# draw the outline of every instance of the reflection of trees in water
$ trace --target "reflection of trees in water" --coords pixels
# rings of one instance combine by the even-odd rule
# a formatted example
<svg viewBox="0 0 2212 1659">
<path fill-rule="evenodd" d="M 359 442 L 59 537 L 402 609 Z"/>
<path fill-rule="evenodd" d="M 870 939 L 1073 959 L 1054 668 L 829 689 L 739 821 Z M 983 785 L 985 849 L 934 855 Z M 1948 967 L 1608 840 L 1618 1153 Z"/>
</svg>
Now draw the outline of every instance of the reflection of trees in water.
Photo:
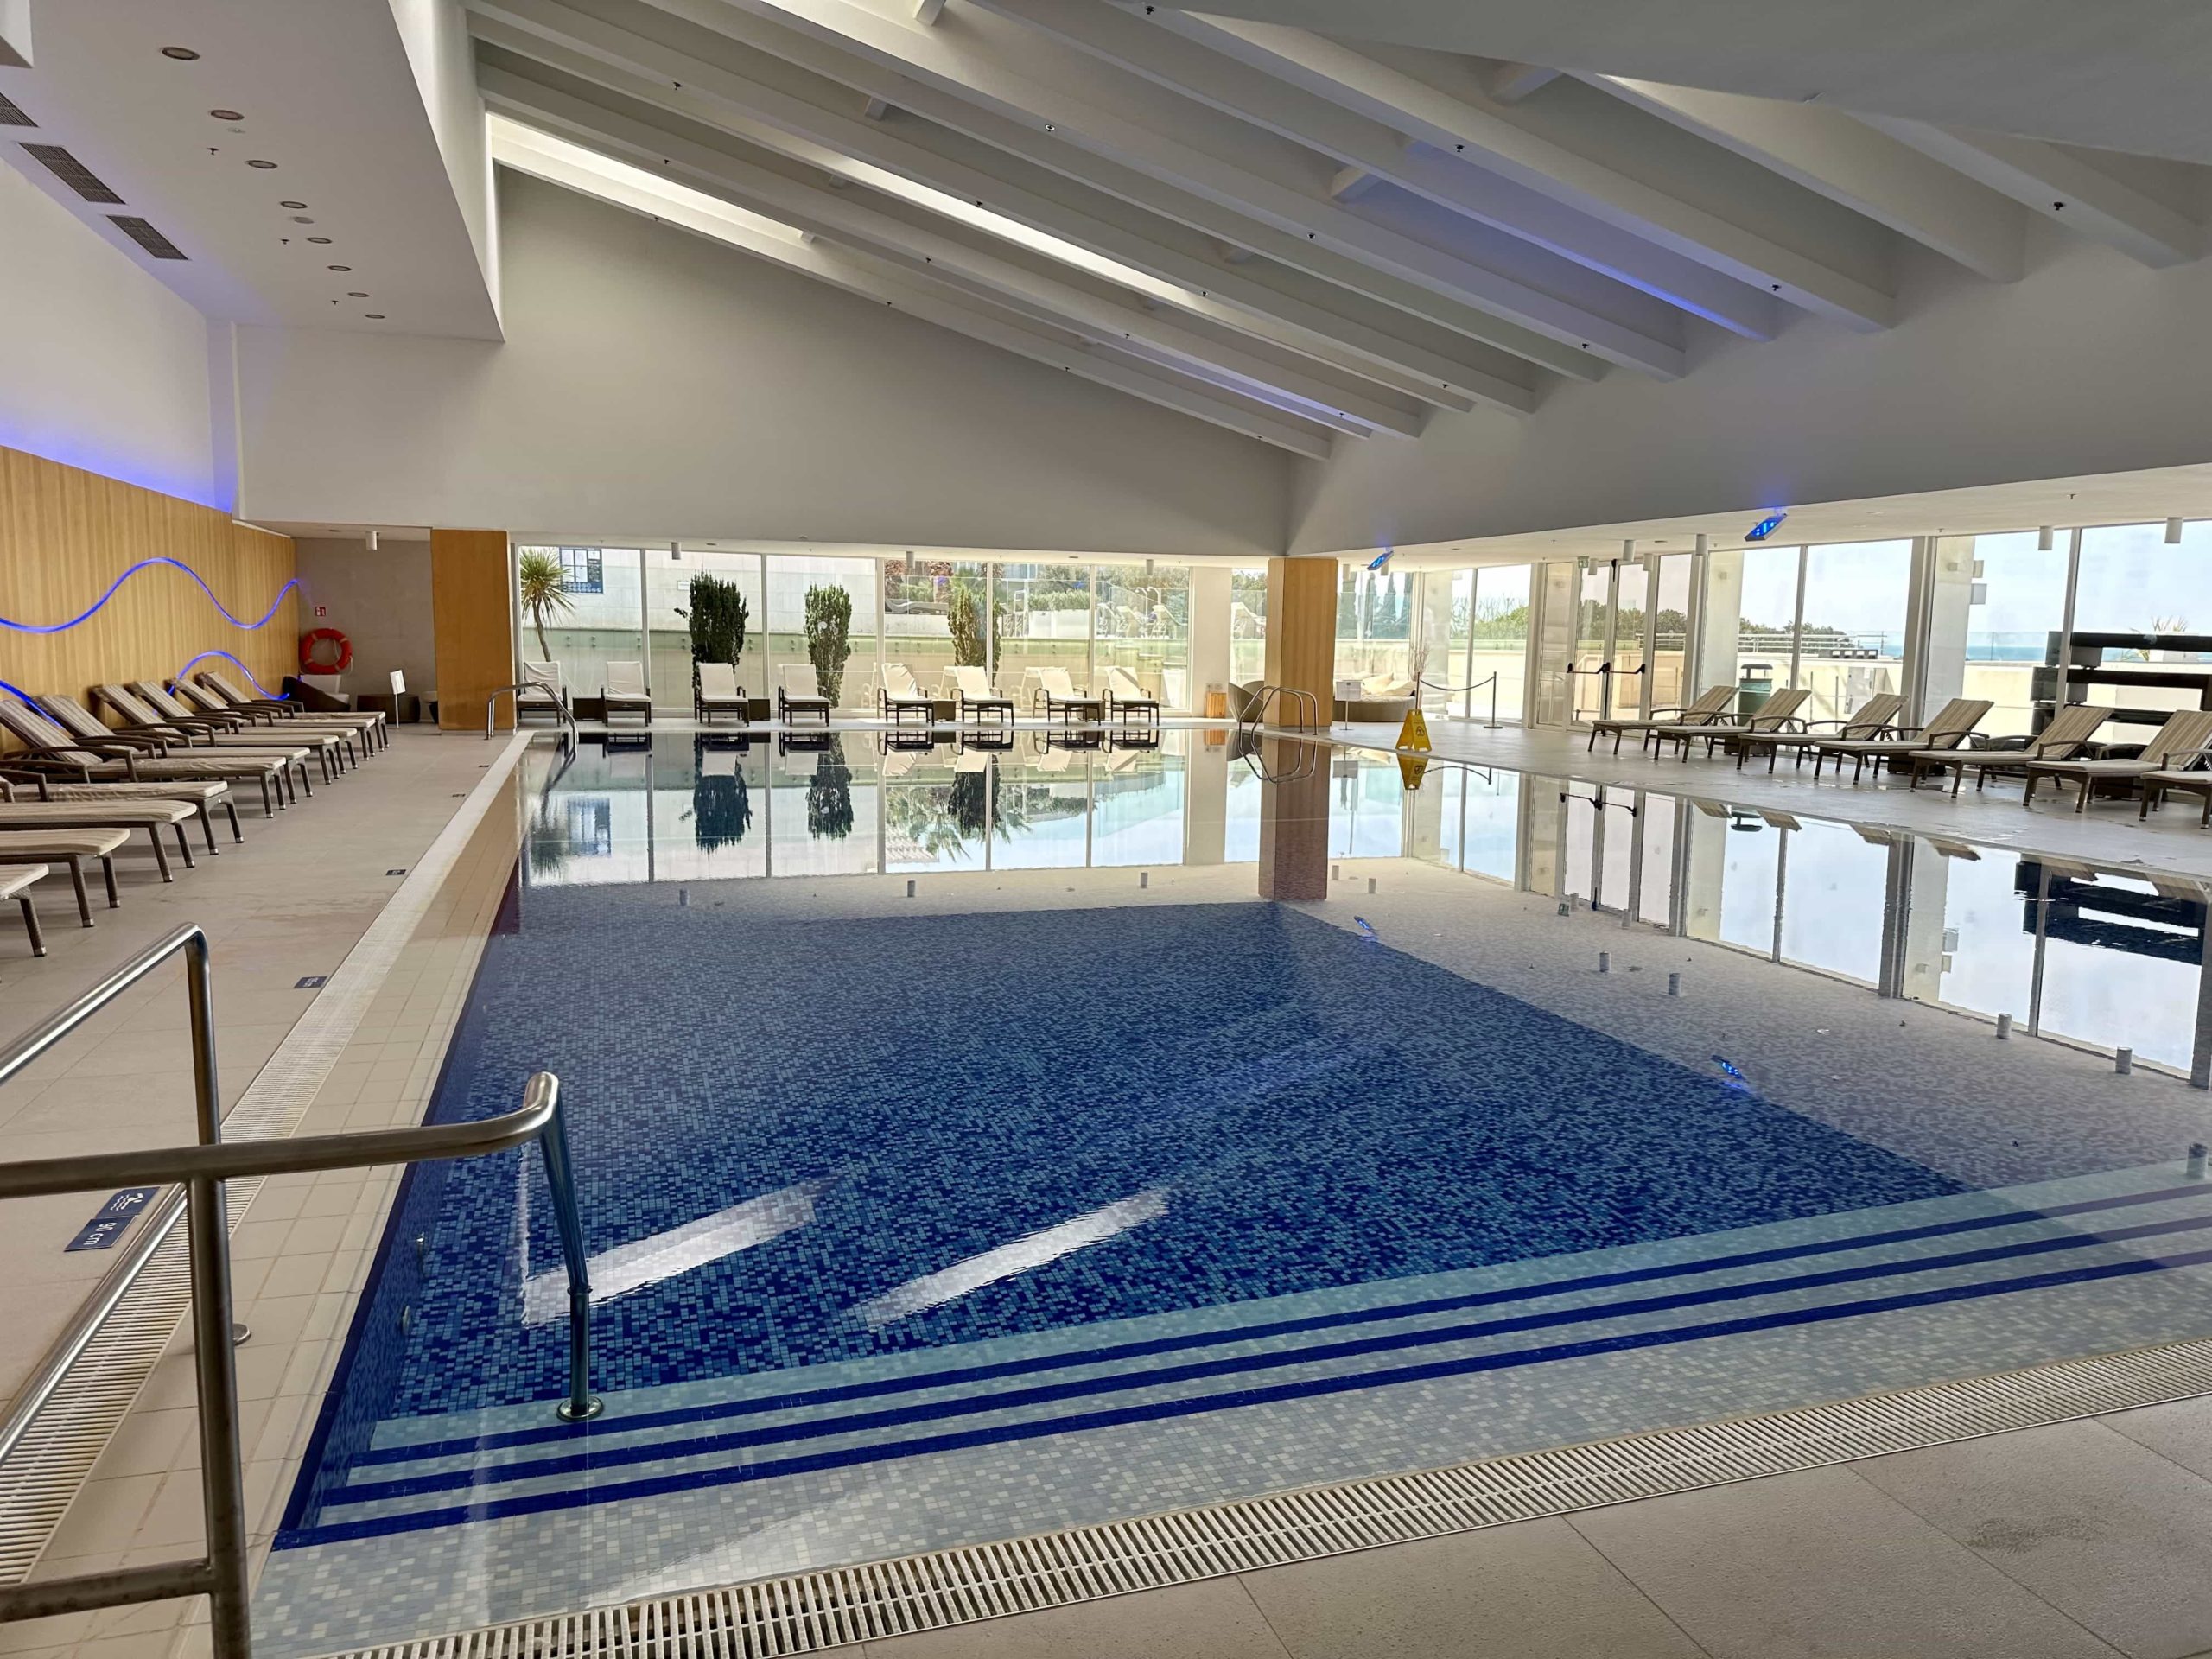
<svg viewBox="0 0 2212 1659">
<path fill-rule="evenodd" d="M 696 845 L 706 851 L 739 843 L 749 829 L 752 818 L 749 793 L 741 765 L 732 775 L 710 776 L 696 772 L 693 784 L 692 817 Z"/>
<path fill-rule="evenodd" d="M 1002 841 L 1027 828 L 1049 796 L 1044 786 L 1007 783 L 995 762 L 984 772 L 957 773 L 948 783 L 887 786 L 884 807 L 887 824 L 935 857 L 959 848 L 963 842 L 982 838 L 988 817 Z"/>
<path fill-rule="evenodd" d="M 846 764 L 842 737 L 832 737 L 827 750 L 817 756 L 815 771 L 808 787 L 806 798 L 807 825 L 810 836 L 818 839 L 842 839 L 849 835 L 855 823 L 851 791 L 852 773 Z"/>
</svg>

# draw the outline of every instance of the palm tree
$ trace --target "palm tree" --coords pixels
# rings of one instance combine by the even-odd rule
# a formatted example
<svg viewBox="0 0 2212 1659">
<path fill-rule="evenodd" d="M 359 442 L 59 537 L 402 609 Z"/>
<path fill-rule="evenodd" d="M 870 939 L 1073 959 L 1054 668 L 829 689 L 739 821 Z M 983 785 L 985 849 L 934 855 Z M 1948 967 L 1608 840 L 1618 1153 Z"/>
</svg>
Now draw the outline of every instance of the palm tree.
<svg viewBox="0 0 2212 1659">
<path fill-rule="evenodd" d="M 561 565 L 556 555 L 541 550 L 530 550 L 520 552 L 517 565 L 518 592 L 521 608 L 529 617 L 537 633 L 543 659 L 550 663 L 552 659 L 543 629 L 549 617 L 564 614 L 574 609 Z"/>
</svg>

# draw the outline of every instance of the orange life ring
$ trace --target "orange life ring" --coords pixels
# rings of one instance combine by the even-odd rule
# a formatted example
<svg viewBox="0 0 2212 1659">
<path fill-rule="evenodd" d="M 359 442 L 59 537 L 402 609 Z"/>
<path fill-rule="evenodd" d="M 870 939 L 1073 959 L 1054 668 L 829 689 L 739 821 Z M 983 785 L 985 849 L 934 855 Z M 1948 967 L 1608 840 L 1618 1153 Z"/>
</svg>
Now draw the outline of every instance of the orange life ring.
<svg viewBox="0 0 2212 1659">
<path fill-rule="evenodd" d="M 327 627 L 317 627 L 304 633 L 300 641 L 299 661 L 302 672 L 327 674 L 342 672 L 350 666 L 353 654 L 351 641 L 340 630 Z M 335 661 L 327 663 L 317 659 L 318 647 L 327 644 L 334 645 L 336 652 Z"/>
</svg>

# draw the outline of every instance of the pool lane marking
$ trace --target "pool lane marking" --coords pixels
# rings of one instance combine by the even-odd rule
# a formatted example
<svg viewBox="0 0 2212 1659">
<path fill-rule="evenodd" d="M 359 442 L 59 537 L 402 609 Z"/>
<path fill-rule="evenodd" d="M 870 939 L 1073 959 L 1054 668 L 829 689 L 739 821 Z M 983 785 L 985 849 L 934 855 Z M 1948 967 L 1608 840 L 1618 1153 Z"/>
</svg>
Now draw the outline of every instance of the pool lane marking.
<svg viewBox="0 0 2212 1659">
<path fill-rule="evenodd" d="M 623 1483 L 484 1499 L 451 1507 L 325 1523 L 277 1536 L 274 1548 L 287 1549 L 592 1506 L 1099 1429 L 1519 1368 L 1573 1358 L 1659 1347 L 2108 1280 L 2212 1263 L 2212 1249 L 2161 1258 L 2145 1257 L 2002 1281 L 1936 1288 L 1879 1298 L 1410 1365 L 1377 1372 L 1349 1374 L 1115 1408 L 1062 1418 L 1032 1421 L 817 1452 L 754 1464 L 649 1477 Z"/>
<path fill-rule="evenodd" d="M 1671 1265 L 1656 1264 L 1407 1302 L 1349 1309 L 790 1392 L 600 1419 L 588 1426 L 552 1425 L 370 1449 L 355 1455 L 353 1467 L 463 1455 L 523 1446 L 613 1436 L 654 1428 L 811 1408 L 1138 1358 L 1358 1325 L 1379 1323 L 1882 1247 L 2154 1203 L 2212 1197 L 2212 1186 L 2193 1183 L 2152 1191 L 2076 1200 L 2040 1210 L 2014 1210 L 1831 1240 L 1815 1240 Z"/>
<path fill-rule="evenodd" d="M 340 1489 L 324 1500 L 327 1509 L 690 1458 L 751 1451 L 754 1448 L 1057 1403 L 1071 1400 L 1556 1328 L 1985 1264 L 2212 1228 L 2212 1216 L 2145 1223 L 2103 1235 L 2065 1235 L 1934 1257 L 1906 1259 L 1673 1293 L 1616 1303 L 1555 1310 L 1250 1355 L 1230 1356 L 1148 1371 L 1128 1371 L 1033 1387 L 675 1440 L 594 1448 L 532 1460 L 436 1471 Z"/>
</svg>

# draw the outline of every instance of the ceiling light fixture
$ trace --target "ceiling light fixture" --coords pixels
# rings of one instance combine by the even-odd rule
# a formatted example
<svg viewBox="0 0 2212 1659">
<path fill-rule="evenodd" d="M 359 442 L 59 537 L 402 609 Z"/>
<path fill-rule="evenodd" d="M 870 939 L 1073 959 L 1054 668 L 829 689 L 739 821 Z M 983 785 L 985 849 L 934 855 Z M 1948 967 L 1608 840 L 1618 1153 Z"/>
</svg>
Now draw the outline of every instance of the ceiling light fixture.
<svg viewBox="0 0 2212 1659">
<path fill-rule="evenodd" d="M 303 226 L 311 225 L 316 221 L 310 216 L 303 215 L 293 215 L 292 222 Z"/>
<path fill-rule="evenodd" d="M 367 320 L 385 320 L 385 314 L 363 314 Z"/>
<path fill-rule="evenodd" d="M 279 165 L 272 161 L 263 159 L 250 159 L 245 162 L 249 167 L 264 170 L 273 170 Z"/>
<path fill-rule="evenodd" d="M 324 236 L 310 236 L 305 239 L 310 244 L 314 245 L 327 245 L 331 244 L 333 238 Z"/>
<path fill-rule="evenodd" d="M 296 200 L 283 200 L 279 203 L 281 207 L 289 210 L 304 210 L 308 205 L 303 201 Z"/>
<path fill-rule="evenodd" d="M 353 269 L 350 265 L 343 264 L 331 264 L 326 268 L 330 271 L 340 273 L 349 272 Z"/>
<path fill-rule="evenodd" d="M 1745 539 L 1748 542 L 1762 542 L 1768 538 L 1788 516 L 1786 510 L 1777 510 L 1761 519 L 1745 532 Z"/>
<path fill-rule="evenodd" d="M 188 61 L 197 60 L 201 55 L 198 51 L 182 46 L 170 46 L 161 48 L 162 55 L 177 61 Z"/>
<path fill-rule="evenodd" d="M 2166 545 L 2180 545 L 2183 537 L 2183 519 L 2178 516 L 2166 519 L 2164 539 Z"/>
<path fill-rule="evenodd" d="M 231 122 L 242 121 L 245 118 L 241 112 L 226 109 L 214 109 L 208 112 L 211 117 L 219 121 Z"/>
<path fill-rule="evenodd" d="M 349 291 L 348 297 L 359 298 L 366 298 L 371 296 L 366 291 Z"/>
<path fill-rule="evenodd" d="M 2039 528 L 2037 534 L 2037 550 L 2041 551 L 2052 551 L 2055 544 L 2055 526 L 2044 525 Z"/>
</svg>

